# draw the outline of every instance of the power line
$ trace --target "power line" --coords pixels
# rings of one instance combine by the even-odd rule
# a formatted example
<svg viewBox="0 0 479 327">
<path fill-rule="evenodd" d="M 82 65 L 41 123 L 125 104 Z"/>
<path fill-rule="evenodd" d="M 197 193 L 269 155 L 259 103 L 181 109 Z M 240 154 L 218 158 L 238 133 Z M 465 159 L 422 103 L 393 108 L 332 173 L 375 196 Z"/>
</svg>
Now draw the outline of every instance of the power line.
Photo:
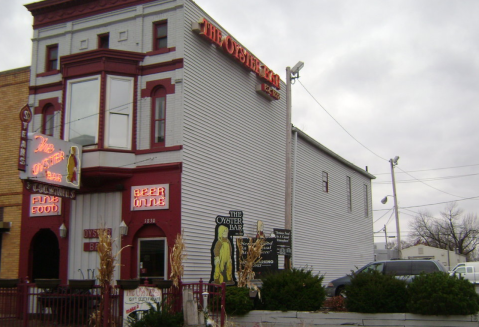
<svg viewBox="0 0 479 327">
<path fill-rule="evenodd" d="M 448 179 L 452 179 L 466 177 L 479 175 L 479 173 L 475 173 L 473 174 L 460 175 L 450 176 L 434 177 L 422 179 L 418 179 L 400 180 L 396 180 L 396 183 L 412 183 L 424 181 L 435 181 Z M 374 184 L 390 184 L 391 182 L 392 181 L 377 182 L 373 181 Z"/>
<path fill-rule="evenodd" d="M 425 169 L 419 170 L 399 172 L 400 173 L 405 173 L 420 172 L 429 171 L 442 170 L 460 168 L 476 166 L 479 166 L 479 164 L 469 164 L 471 165 L 454 166 L 450 167 L 436 168 Z M 390 174 L 390 172 L 386 172 L 384 173 L 374 173 L 375 176 L 379 175 L 383 175 Z"/>
<path fill-rule="evenodd" d="M 325 108 L 309 91 L 302 83 L 301 80 L 298 79 L 298 80 L 301 85 L 306 91 L 321 108 L 338 124 L 347 134 L 363 147 L 370 152 L 379 158 L 385 161 L 389 161 L 388 160 L 380 156 L 367 147 L 357 139 L 350 133 L 333 117 Z"/>
<path fill-rule="evenodd" d="M 458 199 L 447 201 L 435 203 L 427 204 L 412 206 L 403 207 L 399 207 L 399 209 L 415 208 L 419 207 L 430 206 L 434 205 L 445 204 L 453 202 L 463 201 L 466 200 L 479 199 L 479 196 L 475 196 L 473 197 Z M 378 211 L 391 210 L 389 209 L 377 209 L 375 210 L 372 211 Z"/>
</svg>

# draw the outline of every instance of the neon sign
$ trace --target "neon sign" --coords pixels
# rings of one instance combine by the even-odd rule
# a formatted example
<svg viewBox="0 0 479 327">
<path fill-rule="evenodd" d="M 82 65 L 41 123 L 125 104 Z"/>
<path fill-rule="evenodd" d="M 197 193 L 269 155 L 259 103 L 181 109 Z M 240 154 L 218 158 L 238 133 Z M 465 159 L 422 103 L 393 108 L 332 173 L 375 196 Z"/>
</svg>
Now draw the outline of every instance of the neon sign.
<svg viewBox="0 0 479 327">
<path fill-rule="evenodd" d="M 146 210 L 160 210 L 169 208 L 169 184 L 159 184 L 157 185 L 133 186 L 131 193 L 131 211 Z"/>
<path fill-rule="evenodd" d="M 57 185 L 72 188 L 80 188 L 80 180 L 81 166 L 80 162 L 81 154 L 81 146 L 38 133 L 28 133 L 28 141 L 26 163 L 26 171 L 20 173 L 20 179 L 27 179 L 38 182 L 42 182 L 51 185 Z"/>
<path fill-rule="evenodd" d="M 227 53 L 256 74 L 261 78 L 271 84 L 277 89 L 280 90 L 280 78 L 278 74 L 276 74 L 245 49 L 238 44 L 230 35 L 223 37 L 221 30 L 217 28 L 210 22 L 207 19 L 203 18 L 192 24 L 192 30 L 198 33 L 212 43 L 217 45 Z"/>
<path fill-rule="evenodd" d="M 61 198 L 54 196 L 45 195 L 39 194 L 31 194 L 30 199 L 30 217 L 46 216 L 61 215 Z"/>
</svg>

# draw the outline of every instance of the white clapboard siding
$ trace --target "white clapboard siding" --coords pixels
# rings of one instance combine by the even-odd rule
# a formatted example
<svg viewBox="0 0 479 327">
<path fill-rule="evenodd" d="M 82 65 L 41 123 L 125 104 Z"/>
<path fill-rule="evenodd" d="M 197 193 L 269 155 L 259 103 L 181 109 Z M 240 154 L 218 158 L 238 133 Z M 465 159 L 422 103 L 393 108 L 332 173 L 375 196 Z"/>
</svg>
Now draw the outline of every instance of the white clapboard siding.
<svg viewBox="0 0 479 327">
<path fill-rule="evenodd" d="M 269 101 L 256 93 L 255 88 L 259 81 L 256 75 L 219 49 L 211 45 L 191 30 L 191 23 L 205 17 L 214 22 L 191 1 L 187 0 L 185 4 L 184 49 L 184 92 L 182 202 L 182 226 L 184 230 L 188 257 L 185 264 L 185 280 L 209 279 L 211 270 L 210 248 L 215 238 L 215 216 L 220 215 L 228 215 L 230 210 L 243 210 L 245 234 L 249 236 L 255 236 L 257 220 L 263 220 L 266 234 L 274 228 L 284 228 L 285 134 L 285 111 L 284 90 L 281 91 L 282 101 Z"/>
<path fill-rule="evenodd" d="M 294 144 L 294 181 L 293 236 L 293 257 L 295 266 L 313 268 L 314 273 L 326 274 L 324 283 L 348 273 L 357 266 L 359 267 L 373 260 L 373 232 L 372 225 L 371 204 L 369 199 L 369 215 L 365 218 L 363 184 L 368 186 L 368 199 L 371 198 L 370 189 L 372 176 L 363 170 L 348 163 L 344 160 L 323 147 L 318 143 L 312 144 L 308 136 L 299 131 L 299 136 Z M 352 191 L 352 212 L 348 212 L 347 199 L 346 175 L 351 177 Z M 329 178 L 329 193 L 322 190 L 322 171 L 328 172 Z"/>
<path fill-rule="evenodd" d="M 101 227 L 112 228 L 112 238 L 114 242 L 113 253 L 117 253 L 119 249 L 119 232 L 118 227 L 121 221 L 121 208 L 122 192 L 114 192 L 112 193 L 96 193 L 81 195 L 77 195 L 76 200 L 72 200 L 69 236 L 69 246 L 68 279 L 78 279 L 87 278 L 87 269 L 95 269 L 95 275 L 98 274 L 99 261 L 97 252 L 87 252 L 82 249 L 85 242 L 98 242 L 98 238 L 84 238 L 83 229 L 96 229 Z M 117 268 L 114 274 L 114 279 L 119 279 L 119 269 Z M 80 269 L 84 273 L 81 275 Z M 120 257 L 118 257 L 118 262 L 120 261 Z M 92 274 L 90 271 L 90 278 Z"/>
</svg>

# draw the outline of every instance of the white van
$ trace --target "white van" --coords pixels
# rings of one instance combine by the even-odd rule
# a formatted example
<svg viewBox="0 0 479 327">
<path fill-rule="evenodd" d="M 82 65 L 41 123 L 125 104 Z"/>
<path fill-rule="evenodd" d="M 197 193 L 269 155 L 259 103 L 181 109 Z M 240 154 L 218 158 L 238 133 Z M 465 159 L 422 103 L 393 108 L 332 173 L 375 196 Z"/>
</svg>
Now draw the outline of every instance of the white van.
<svg viewBox="0 0 479 327">
<path fill-rule="evenodd" d="M 479 284 L 479 262 L 466 262 L 464 263 L 460 263 L 456 265 L 450 273 L 451 276 L 454 275 L 458 277 L 460 276 L 474 284 Z"/>
</svg>

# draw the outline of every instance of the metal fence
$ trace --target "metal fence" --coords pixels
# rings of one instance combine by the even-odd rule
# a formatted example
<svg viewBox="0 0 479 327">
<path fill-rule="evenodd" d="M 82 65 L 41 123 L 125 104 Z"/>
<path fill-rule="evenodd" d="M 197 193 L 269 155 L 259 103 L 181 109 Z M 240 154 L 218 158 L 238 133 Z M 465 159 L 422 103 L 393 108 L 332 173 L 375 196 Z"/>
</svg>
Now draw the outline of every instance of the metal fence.
<svg viewBox="0 0 479 327">
<path fill-rule="evenodd" d="M 69 326 L 73 327 L 96 326 L 94 318 L 100 319 L 100 327 L 127 327 L 123 315 L 124 291 L 116 286 L 110 286 L 106 291 L 97 286 L 86 289 L 74 289 L 67 285 L 63 285 L 53 288 L 39 288 L 33 283 L 19 283 L 16 287 L 0 288 L 0 327 L 6 327 Z M 215 321 L 220 326 L 224 326 L 225 316 L 224 306 L 225 298 L 225 285 L 203 283 L 200 279 L 199 283 L 180 284 L 179 288 L 162 289 L 163 299 L 173 311 L 178 312 L 182 310 L 182 292 L 184 288 L 192 289 L 200 310 L 207 308 L 209 318 Z M 155 287 L 145 282 L 144 287 Z"/>
</svg>

